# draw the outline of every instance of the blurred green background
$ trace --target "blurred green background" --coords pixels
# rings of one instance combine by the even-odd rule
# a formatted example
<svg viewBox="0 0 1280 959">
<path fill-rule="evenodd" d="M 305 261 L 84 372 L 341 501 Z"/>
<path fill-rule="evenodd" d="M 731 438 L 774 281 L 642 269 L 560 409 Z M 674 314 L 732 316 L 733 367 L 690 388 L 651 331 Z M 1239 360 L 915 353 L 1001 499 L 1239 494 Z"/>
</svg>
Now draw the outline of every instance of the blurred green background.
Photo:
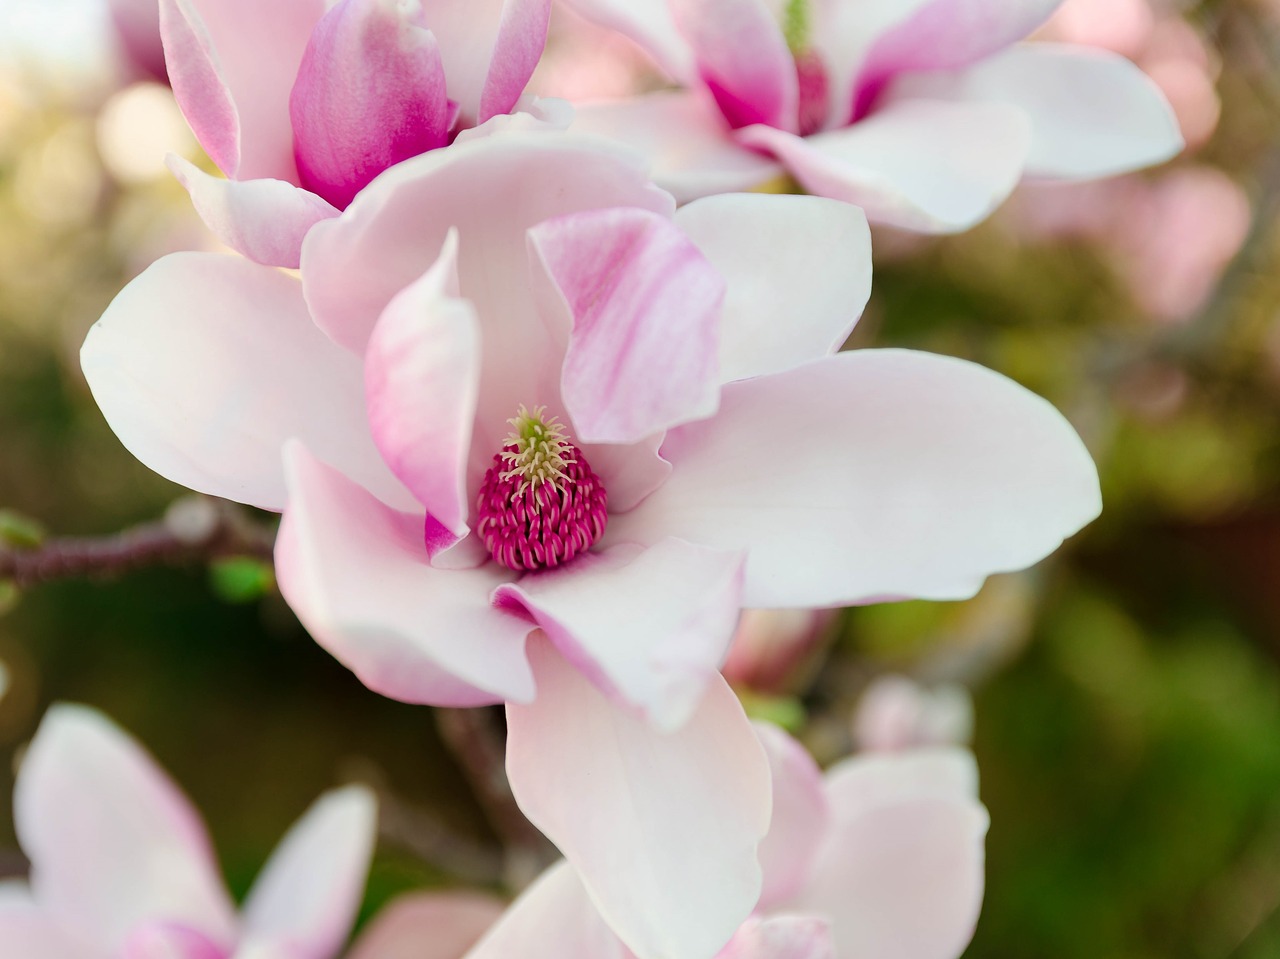
<svg viewBox="0 0 1280 959">
<path fill-rule="evenodd" d="M 847 751 L 853 704 L 870 678 L 887 671 L 968 684 L 976 697 L 976 747 L 992 819 L 987 900 L 970 956 L 1112 959 L 1280 957 L 1280 104 L 1280 4 L 1223 2 L 1153 9 L 1168 29 L 1134 57 L 1181 51 L 1215 90 L 1213 119 L 1173 165 L 1099 188 L 1023 189 L 994 220 L 964 236 L 929 240 L 878 233 L 875 296 L 850 345 L 902 345 L 967 357 L 1004 372 L 1050 399 L 1084 435 L 1102 471 L 1105 514 L 1039 569 L 995 580 L 971 603 L 887 605 L 842 612 L 813 679 L 789 689 L 804 711 L 803 736 L 824 761 Z M 23 871 L 9 811 L 13 766 L 49 702 L 70 699 L 99 706 L 147 744 L 205 812 L 234 890 L 243 891 L 279 835 L 323 788 L 356 777 L 379 785 L 389 809 L 366 912 L 398 890 L 453 880 L 422 854 L 438 824 L 487 847 L 497 842 L 436 732 L 430 711 L 377 698 L 310 641 L 257 568 L 146 569 L 111 581 L 63 581 L 20 593 L 0 585 L 0 863 L 0 875 Z M 158 517 L 182 492 L 135 463 L 103 423 L 79 373 L 75 354 L 87 328 L 129 277 L 165 251 L 207 244 L 180 188 L 157 168 L 163 149 L 191 150 L 163 86 L 110 84 L 91 68 L 9 49 L 0 64 L 0 505 L 58 534 L 103 534 Z"/>
</svg>

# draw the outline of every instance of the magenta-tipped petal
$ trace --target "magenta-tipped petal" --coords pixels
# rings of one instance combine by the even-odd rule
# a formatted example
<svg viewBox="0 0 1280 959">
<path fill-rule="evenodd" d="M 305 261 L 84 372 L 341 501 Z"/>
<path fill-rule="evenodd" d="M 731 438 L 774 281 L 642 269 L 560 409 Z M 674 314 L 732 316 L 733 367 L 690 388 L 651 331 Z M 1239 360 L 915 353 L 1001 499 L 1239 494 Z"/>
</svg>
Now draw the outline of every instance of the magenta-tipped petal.
<svg viewBox="0 0 1280 959">
<path fill-rule="evenodd" d="M 421 22 L 421 13 L 410 15 L 391 0 L 342 0 L 319 21 L 307 47 L 290 100 L 295 156 L 302 185 L 340 208 L 349 204 L 359 190 L 389 166 L 446 144 L 455 111 L 446 94 L 445 76 L 436 39 Z"/>
</svg>

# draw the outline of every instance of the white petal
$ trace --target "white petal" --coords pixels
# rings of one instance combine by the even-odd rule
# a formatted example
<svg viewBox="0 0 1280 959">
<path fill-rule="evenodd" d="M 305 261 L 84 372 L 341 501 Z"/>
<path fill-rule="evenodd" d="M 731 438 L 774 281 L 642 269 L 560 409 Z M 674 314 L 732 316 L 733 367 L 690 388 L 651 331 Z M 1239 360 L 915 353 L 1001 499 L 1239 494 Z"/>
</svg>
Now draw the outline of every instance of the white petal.
<svg viewBox="0 0 1280 959">
<path fill-rule="evenodd" d="M 756 904 L 762 882 L 755 849 L 769 827 L 770 783 L 768 763 L 739 702 L 723 681 L 714 679 L 696 713 L 677 733 L 662 733 L 616 706 L 559 656 L 546 638 L 535 632 L 528 644 L 538 686 L 537 699 L 529 706 L 508 705 L 507 771 L 521 810 L 555 843 L 578 870 L 591 897 L 610 926 L 640 959 L 709 958 L 728 940 Z"/>
<path fill-rule="evenodd" d="M 661 452 L 674 465 L 671 477 L 633 511 L 613 518 L 603 542 L 655 542 L 666 535 L 727 549 L 748 549 L 745 607 L 816 607 L 907 597 L 956 600 L 973 595 L 988 574 L 1022 568 L 1040 560 L 1100 512 L 1097 472 L 1081 441 L 1064 418 L 1045 401 L 1002 376 L 966 361 L 905 350 L 865 350 L 839 354 L 789 371 L 724 386 L 720 411 L 713 418 L 670 431 Z"/>
</svg>

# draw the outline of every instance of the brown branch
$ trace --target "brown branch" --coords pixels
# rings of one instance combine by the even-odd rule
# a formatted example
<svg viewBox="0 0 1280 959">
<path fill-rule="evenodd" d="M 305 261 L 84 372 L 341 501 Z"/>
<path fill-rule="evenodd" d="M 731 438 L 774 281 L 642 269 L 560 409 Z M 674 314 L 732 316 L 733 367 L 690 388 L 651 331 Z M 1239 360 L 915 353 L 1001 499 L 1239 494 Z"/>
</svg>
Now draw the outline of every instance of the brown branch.
<svg viewBox="0 0 1280 959">
<path fill-rule="evenodd" d="M 529 822 L 515 801 L 505 771 L 505 745 L 493 723 L 490 711 L 478 708 L 466 709 L 437 708 L 435 712 L 438 729 L 443 741 L 459 764 L 492 826 L 502 840 L 506 849 L 505 879 L 511 888 L 518 890 L 525 886 L 558 855 L 551 843 Z"/>
<path fill-rule="evenodd" d="M 174 502 L 162 520 L 139 525 L 114 534 L 97 537 L 54 537 L 30 548 L 0 547 L 0 580 L 7 580 L 22 588 L 60 579 L 118 574 L 150 565 L 179 565 L 232 556 L 247 556 L 271 560 L 275 531 L 252 520 L 243 510 L 228 502 L 205 497 L 189 497 Z"/>
</svg>

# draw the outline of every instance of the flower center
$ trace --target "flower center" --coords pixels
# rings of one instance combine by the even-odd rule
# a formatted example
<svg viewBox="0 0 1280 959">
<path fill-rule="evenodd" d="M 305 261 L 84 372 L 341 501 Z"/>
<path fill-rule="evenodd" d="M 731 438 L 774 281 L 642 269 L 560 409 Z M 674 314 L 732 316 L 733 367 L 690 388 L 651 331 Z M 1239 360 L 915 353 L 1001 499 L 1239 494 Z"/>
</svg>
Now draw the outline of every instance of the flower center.
<svg viewBox="0 0 1280 959">
<path fill-rule="evenodd" d="M 829 95 L 827 71 L 820 56 L 811 45 L 812 24 L 809 0 L 788 0 L 783 11 L 783 33 L 795 63 L 798 83 L 798 132 L 802 137 L 820 131 L 825 123 L 829 105 Z"/>
<path fill-rule="evenodd" d="M 531 411 L 522 405 L 509 422 L 513 429 L 482 481 L 477 504 L 479 519 L 477 531 L 496 562 L 510 569 L 527 571 L 556 567 L 589 548 L 602 534 L 607 522 L 607 493 L 578 447 L 569 441 L 567 430 L 557 417 L 548 417 L 544 406 Z"/>
</svg>

